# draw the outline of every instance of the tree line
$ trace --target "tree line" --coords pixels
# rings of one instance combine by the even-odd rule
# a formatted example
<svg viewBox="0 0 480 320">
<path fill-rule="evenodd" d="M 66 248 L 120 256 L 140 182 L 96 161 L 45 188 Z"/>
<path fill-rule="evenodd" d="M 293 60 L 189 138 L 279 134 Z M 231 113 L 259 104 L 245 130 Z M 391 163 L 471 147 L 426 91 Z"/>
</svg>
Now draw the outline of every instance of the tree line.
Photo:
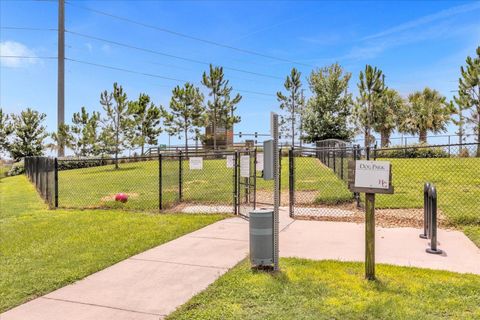
<svg viewBox="0 0 480 320">
<path fill-rule="evenodd" d="M 472 125 L 478 141 L 480 141 L 480 46 L 473 57 L 467 57 L 466 65 L 462 66 L 457 95 L 450 101 L 436 90 L 427 87 L 403 97 L 394 89 L 387 86 L 384 73 L 378 68 L 367 64 L 360 73 L 357 85 L 359 93 L 355 100 L 348 88 L 352 75 L 336 63 L 313 71 L 306 77 L 311 95 L 309 99 L 305 99 L 300 72 L 293 68 L 284 83 L 285 92 L 278 91 L 276 96 L 281 110 L 281 135 L 290 139 L 292 145 L 297 141 L 310 143 L 326 139 L 337 139 L 349 141 L 357 134 L 363 134 L 365 146 L 371 145 L 375 140 L 374 133 L 379 133 L 381 147 L 389 147 L 391 134 L 395 131 L 419 136 L 419 143 L 426 143 L 428 132 L 437 133 L 446 131 L 448 124 L 452 121 L 458 128 L 459 142 L 463 143 L 467 125 Z M 177 135 L 183 138 L 188 153 L 188 136 L 212 142 L 213 148 L 217 150 L 218 128 L 230 129 L 242 119 L 236 113 L 236 107 L 243 97 L 238 94 L 232 96 L 233 89 L 225 78 L 223 68 L 210 65 L 209 70 L 203 73 L 201 83 L 208 91 L 207 100 L 198 87 L 188 82 L 173 88 L 168 110 L 162 106 L 154 104 L 147 94 L 141 93 L 137 99 L 130 100 L 121 85 L 114 83 L 113 90 L 101 92 L 99 101 L 103 111 L 88 113 L 85 107 L 72 115 L 71 124 L 61 125 L 55 133 L 48 134 L 43 123 L 46 115 L 29 108 L 18 114 L 5 114 L 0 107 L 0 152 L 8 152 L 15 161 L 28 156 L 42 155 L 45 147 L 56 149 L 62 147 L 71 149 L 76 156 L 114 156 L 116 160 L 126 149 L 134 150 L 140 148 L 142 155 L 146 145 L 157 145 L 159 133 L 164 131 L 170 135 Z M 212 128 L 211 137 L 201 133 L 200 129 L 208 126 Z M 52 143 L 45 145 L 45 140 L 50 135 Z M 476 154 L 480 157 L 480 147 Z"/>
<path fill-rule="evenodd" d="M 472 125 L 478 141 L 480 141 L 480 47 L 477 47 L 475 57 L 467 57 L 465 66 L 461 66 L 461 76 L 459 80 L 458 93 L 451 102 L 436 90 L 427 87 L 420 91 L 415 91 L 404 98 L 394 89 L 387 86 L 384 73 L 378 68 L 367 64 L 360 73 L 357 85 L 359 93 L 355 100 L 349 90 L 349 84 L 352 74 L 344 70 L 338 63 L 312 71 L 306 80 L 312 96 L 307 100 L 304 99 L 300 72 L 294 67 L 283 85 L 287 93 L 277 92 L 277 98 L 283 111 L 282 122 L 282 134 L 290 138 L 293 146 L 296 140 L 308 142 L 314 142 L 326 139 L 337 139 L 349 141 L 357 134 L 363 134 L 365 147 L 370 145 L 375 141 L 374 133 L 379 133 L 381 147 L 387 147 L 390 143 L 390 137 L 395 130 L 401 133 L 419 135 L 419 143 L 427 143 L 427 134 L 445 132 L 449 123 L 453 121 L 458 127 L 459 142 L 463 144 L 465 136 L 465 127 L 467 123 Z M 467 110 L 471 112 L 468 116 L 463 113 Z M 454 119 L 452 115 L 458 115 L 458 119 Z"/>
<path fill-rule="evenodd" d="M 171 136 L 178 135 L 184 138 L 186 152 L 188 152 L 188 136 L 192 134 L 203 141 L 212 140 L 214 149 L 217 149 L 218 128 L 230 129 L 242 119 L 236 113 L 236 106 L 242 99 L 241 94 L 232 95 L 233 89 L 225 78 L 223 68 L 210 65 L 209 71 L 202 74 L 201 84 L 209 91 L 207 100 L 198 87 L 188 82 L 173 88 L 168 110 L 160 105 L 156 105 L 147 94 L 141 93 L 137 99 L 130 100 L 121 85 L 114 83 L 113 90 L 101 92 L 99 102 L 102 107 L 102 113 L 96 111 L 89 113 L 85 107 L 72 115 L 71 124 L 60 125 L 57 131 L 49 135 L 43 124 L 46 114 L 28 108 L 18 114 L 6 115 L 0 108 L 0 151 L 7 151 L 15 161 L 28 156 L 42 155 L 45 147 L 56 149 L 61 147 L 71 149 L 76 157 L 101 156 L 114 156 L 117 161 L 119 154 L 128 149 L 133 150 L 140 148 L 142 155 L 146 145 L 158 145 L 158 135 L 165 130 Z M 209 126 L 213 129 L 210 137 L 200 132 L 200 128 Z M 52 143 L 45 145 L 44 141 L 50 135 Z"/>
</svg>

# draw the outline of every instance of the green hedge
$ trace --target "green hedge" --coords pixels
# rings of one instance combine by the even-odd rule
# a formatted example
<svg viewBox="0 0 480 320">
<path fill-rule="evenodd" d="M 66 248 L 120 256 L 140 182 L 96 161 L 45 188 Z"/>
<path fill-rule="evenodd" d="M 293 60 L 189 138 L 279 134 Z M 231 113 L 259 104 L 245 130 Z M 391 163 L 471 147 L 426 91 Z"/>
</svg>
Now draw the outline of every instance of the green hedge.
<svg viewBox="0 0 480 320">
<path fill-rule="evenodd" d="M 384 149 L 380 151 L 376 151 L 377 158 L 448 158 L 449 156 L 448 152 L 441 147 L 423 147 L 420 145 L 411 145 L 404 148 L 387 150 Z"/>
</svg>

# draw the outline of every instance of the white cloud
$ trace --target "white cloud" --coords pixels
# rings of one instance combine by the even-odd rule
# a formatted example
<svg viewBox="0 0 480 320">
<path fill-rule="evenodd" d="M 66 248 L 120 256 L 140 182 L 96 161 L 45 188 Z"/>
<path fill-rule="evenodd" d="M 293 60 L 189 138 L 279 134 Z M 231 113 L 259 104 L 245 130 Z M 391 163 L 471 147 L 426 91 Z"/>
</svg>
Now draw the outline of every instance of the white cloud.
<svg viewBox="0 0 480 320">
<path fill-rule="evenodd" d="M 35 64 L 39 61 L 33 57 L 37 57 L 33 51 L 26 46 L 21 43 L 13 41 L 4 41 L 0 43 L 0 56 L 12 56 L 10 57 L 4 57 L 0 58 L 0 65 L 6 67 L 15 68 L 24 67 L 31 64 Z M 20 58 L 21 56 L 26 57 L 31 57 L 33 58 Z"/>
<path fill-rule="evenodd" d="M 417 46 L 429 41 L 440 39 L 446 40 L 463 38 L 466 39 L 477 39 L 480 35 L 480 27 L 477 23 L 471 24 L 465 24 L 460 26 L 452 23 L 451 18 L 447 20 L 413 30 L 405 30 L 394 33 L 396 34 L 391 33 L 387 36 L 377 37 L 371 39 L 363 42 L 363 44 L 354 46 L 346 55 L 342 56 L 339 60 L 365 60 L 374 58 L 380 55 L 387 50 L 402 46 L 416 44 Z"/>
<path fill-rule="evenodd" d="M 480 2 L 476 2 L 474 3 L 468 4 L 454 7 L 443 10 L 433 14 L 424 16 L 414 20 L 409 21 L 387 29 L 383 31 L 368 36 L 363 38 L 362 40 L 369 40 L 386 36 L 396 33 L 401 32 L 408 30 L 439 20 L 454 16 L 460 14 L 469 12 L 477 10 L 480 10 Z"/>
</svg>

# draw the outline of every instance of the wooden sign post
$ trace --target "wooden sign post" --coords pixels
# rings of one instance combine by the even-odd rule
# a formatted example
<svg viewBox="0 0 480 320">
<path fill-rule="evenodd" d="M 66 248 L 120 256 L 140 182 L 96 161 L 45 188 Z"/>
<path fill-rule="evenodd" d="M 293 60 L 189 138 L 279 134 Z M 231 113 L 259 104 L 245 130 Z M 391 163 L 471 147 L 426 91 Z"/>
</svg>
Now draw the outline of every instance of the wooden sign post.
<svg viewBox="0 0 480 320">
<path fill-rule="evenodd" d="M 356 160 L 349 162 L 349 189 L 353 192 L 365 192 L 365 277 L 369 280 L 375 280 L 375 193 L 388 194 L 393 194 L 393 189 L 391 175 L 391 166 L 390 162 L 384 161 Z"/>
</svg>

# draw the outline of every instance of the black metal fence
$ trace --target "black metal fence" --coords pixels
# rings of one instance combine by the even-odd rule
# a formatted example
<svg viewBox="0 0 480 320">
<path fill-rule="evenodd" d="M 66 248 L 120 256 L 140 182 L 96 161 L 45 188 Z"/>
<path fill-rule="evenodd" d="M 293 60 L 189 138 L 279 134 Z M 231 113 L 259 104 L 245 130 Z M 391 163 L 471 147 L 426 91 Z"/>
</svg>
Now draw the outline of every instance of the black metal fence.
<svg viewBox="0 0 480 320">
<path fill-rule="evenodd" d="M 154 156 L 120 158 L 117 169 L 113 159 L 67 159 L 27 158 L 25 162 L 27 175 L 42 196 L 50 205 L 65 208 L 118 208 L 141 210 L 183 212 L 229 212 L 246 216 L 251 209 L 273 206 L 273 181 L 265 181 L 262 177 L 262 148 L 250 150 L 188 153 L 161 153 Z M 438 224 L 480 224 L 480 158 L 475 156 L 479 144 L 463 144 L 461 145 L 424 146 L 381 149 L 377 148 L 365 149 L 355 146 L 336 148 L 298 148 L 281 150 L 281 206 L 288 210 L 295 218 L 361 222 L 365 219 L 362 209 L 363 197 L 348 190 L 348 162 L 359 159 L 386 160 L 392 163 L 394 195 L 376 195 L 377 220 L 380 224 L 399 226 L 422 226 L 423 216 L 423 185 L 426 180 L 435 184 L 440 195 L 438 202 Z M 125 194 L 129 201 L 123 202 L 117 201 L 116 196 L 120 193 Z"/>
<path fill-rule="evenodd" d="M 422 226 L 423 218 L 423 185 L 425 181 L 432 181 L 441 195 L 438 201 L 438 219 L 440 225 L 457 224 L 480 224 L 480 159 L 476 155 L 479 143 L 451 145 L 403 147 L 383 149 L 373 148 L 364 149 L 357 146 L 348 149 L 344 148 L 300 149 L 293 150 L 290 157 L 293 180 L 291 190 L 290 213 L 297 218 L 363 222 L 363 195 L 359 196 L 350 192 L 347 187 L 345 169 L 349 160 L 358 159 L 385 160 L 391 162 L 395 191 L 394 195 L 377 195 L 376 202 L 377 207 L 376 216 L 379 224 L 398 226 Z"/>
<path fill-rule="evenodd" d="M 57 163 L 56 159 L 45 157 L 26 157 L 24 160 L 25 172 L 28 179 L 32 182 L 42 199 L 51 207 L 56 207 L 58 196 Z"/>
</svg>

